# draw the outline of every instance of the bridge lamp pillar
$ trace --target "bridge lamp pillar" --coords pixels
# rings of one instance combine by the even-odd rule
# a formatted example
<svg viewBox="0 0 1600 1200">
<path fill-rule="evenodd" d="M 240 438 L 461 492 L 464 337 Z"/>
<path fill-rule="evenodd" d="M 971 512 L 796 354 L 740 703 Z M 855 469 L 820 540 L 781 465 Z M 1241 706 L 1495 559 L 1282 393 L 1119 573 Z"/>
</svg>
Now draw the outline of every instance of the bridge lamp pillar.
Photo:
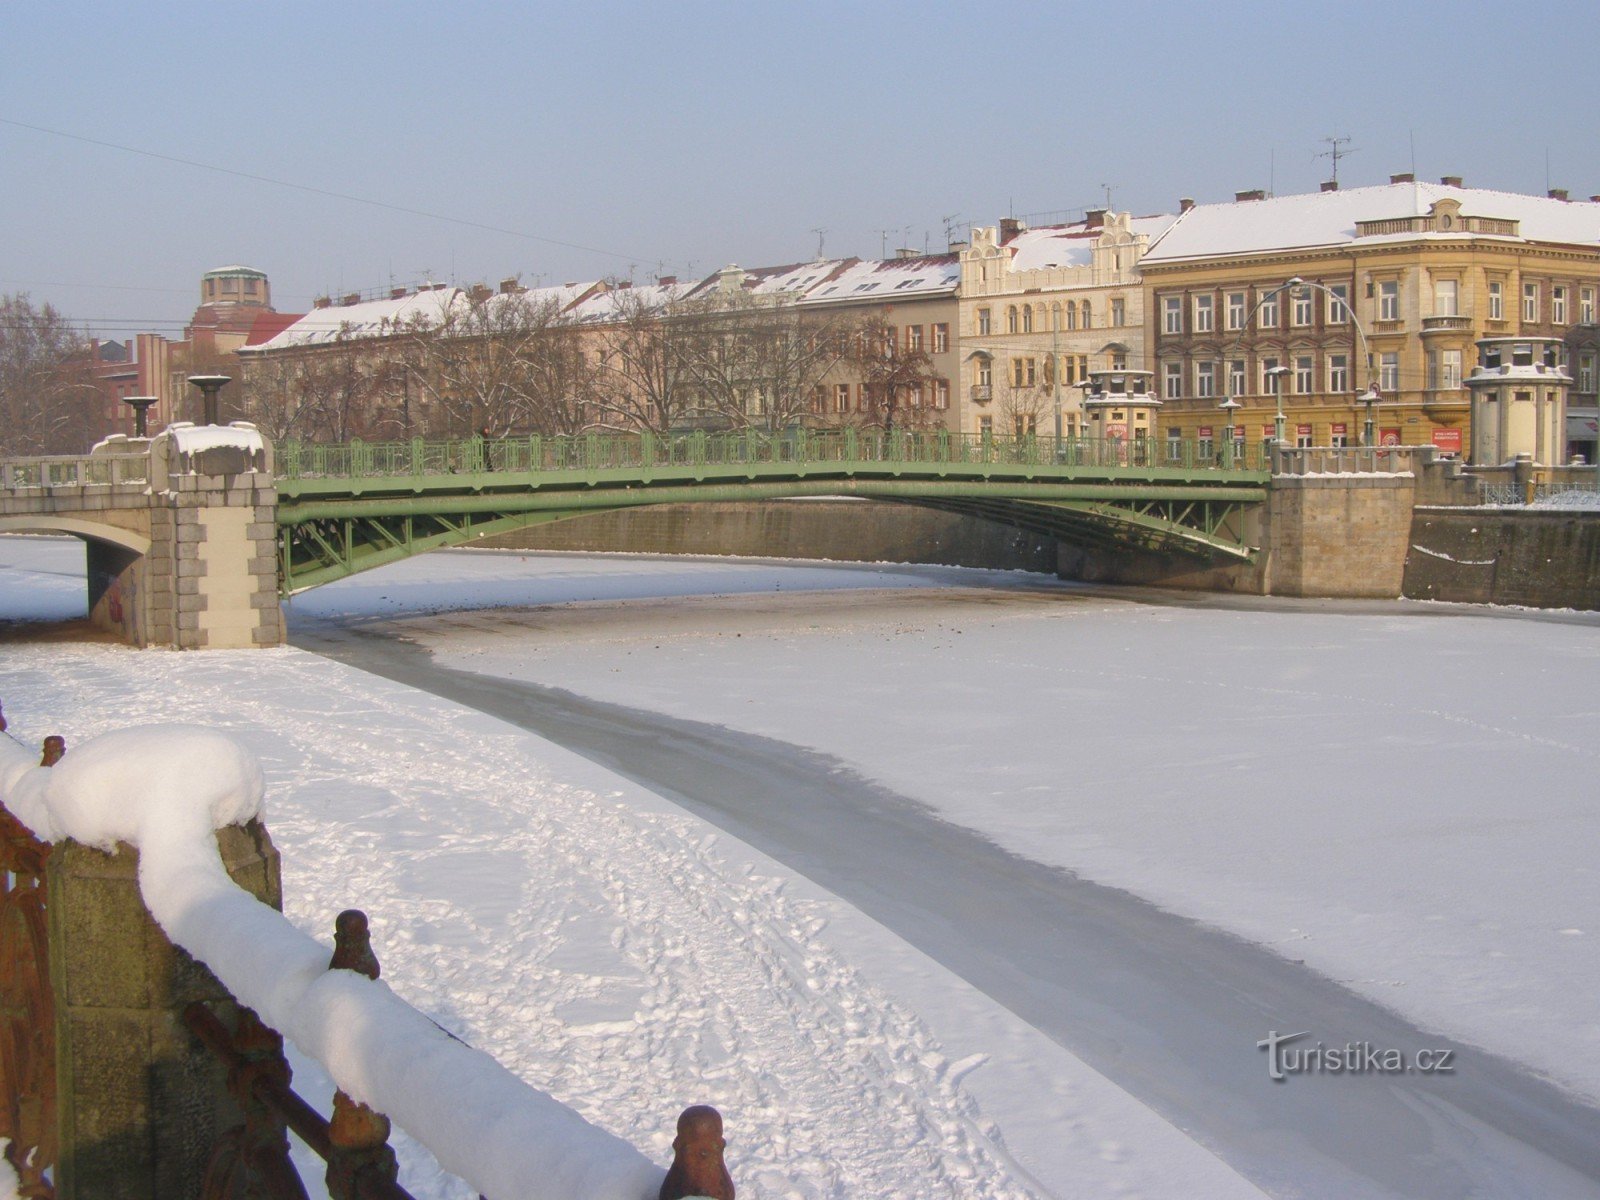
<svg viewBox="0 0 1600 1200">
<path fill-rule="evenodd" d="M 147 423 L 147 410 L 158 402 L 158 398 L 153 396 L 125 396 L 122 401 L 134 409 L 135 417 L 135 437 L 144 438 L 148 436 Z"/>
<path fill-rule="evenodd" d="M 1269 369 L 1266 373 L 1272 377 L 1276 406 L 1274 421 L 1274 441 L 1280 445 L 1285 441 L 1286 427 L 1286 415 L 1283 408 L 1284 379 L 1290 372 L 1291 368 L 1282 365 Z"/>
<path fill-rule="evenodd" d="M 219 412 L 220 405 L 219 394 L 222 387 L 231 381 L 232 376 L 216 374 L 214 375 L 193 375 L 188 377 L 188 382 L 201 390 L 203 398 L 204 416 L 203 424 L 215 426 L 221 424 Z"/>
<path fill-rule="evenodd" d="M 1237 412 L 1244 406 L 1229 395 L 1218 407 L 1224 412 L 1226 422 L 1223 455 L 1223 466 L 1228 467 L 1234 466 Z"/>
<path fill-rule="evenodd" d="M 1365 405 L 1365 415 L 1363 425 L 1362 446 L 1371 448 L 1375 444 L 1375 434 L 1374 405 L 1382 398 L 1376 386 L 1370 386 L 1358 399 Z"/>
</svg>

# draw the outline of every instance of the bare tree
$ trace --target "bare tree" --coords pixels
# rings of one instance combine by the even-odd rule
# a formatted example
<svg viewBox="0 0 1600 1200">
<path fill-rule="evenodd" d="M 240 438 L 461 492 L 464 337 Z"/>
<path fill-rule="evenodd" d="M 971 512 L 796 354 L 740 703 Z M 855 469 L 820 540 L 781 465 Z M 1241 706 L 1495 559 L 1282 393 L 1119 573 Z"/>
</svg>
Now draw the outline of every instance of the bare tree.
<svg viewBox="0 0 1600 1200">
<path fill-rule="evenodd" d="M 0 296 L 0 454 L 19 455 L 80 452 L 85 430 L 91 428 L 98 392 L 94 385 L 87 336 L 48 303 L 36 308 L 25 294 Z"/>
<path fill-rule="evenodd" d="M 895 327 L 879 315 L 861 319 L 849 337 L 848 366 L 859 378 L 865 401 L 863 412 L 868 423 L 890 432 L 898 428 L 918 428 L 931 423 L 930 389 L 938 378 L 930 355 L 922 348 L 910 349 L 900 345 Z"/>
<path fill-rule="evenodd" d="M 1004 432 L 1019 438 L 1039 433 L 1046 414 L 1052 411 L 1052 391 L 1048 385 L 1029 384 L 1010 378 L 995 388 L 997 426 Z"/>
<path fill-rule="evenodd" d="M 691 318 L 694 334 L 685 341 L 691 376 L 703 402 L 733 428 L 758 424 L 773 432 L 797 425 L 812 408 L 812 397 L 823 380 L 848 352 L 845 321 L 836 315 L 802 309 L 789 297 L 764 298 L 741 292 L 715 298 L 715 306 Z"/>
<path fill-rule="evenodd" d="M 571 348 L 565 344 L 564 321 L 558 301 L 521 290 L 496 292 L 480 291 L 459 294 L 435 319 L 415 322 L 405 330 L 406 341 L 417 351 L 418 385 L 427 393 L 435 415 L 451 432 L 502 434 L 550 425 L 552 392 L 568 382 Z"/>
<path fill-rule="evenodd" d="M 707 303 L 680 300 L 671 285 L 636 287 L 624 283 L 611 285 L 611 316 L 596 333 L 597 360 L 595 403 L 598 422 L 603 427 L 642 430 L 663 434 L 681 426 L 700 411 L 701 399 L 693 364 L 697 356 L 691 343 L 704 334 L 698 319 L 707 313 Z"/>
</svg>

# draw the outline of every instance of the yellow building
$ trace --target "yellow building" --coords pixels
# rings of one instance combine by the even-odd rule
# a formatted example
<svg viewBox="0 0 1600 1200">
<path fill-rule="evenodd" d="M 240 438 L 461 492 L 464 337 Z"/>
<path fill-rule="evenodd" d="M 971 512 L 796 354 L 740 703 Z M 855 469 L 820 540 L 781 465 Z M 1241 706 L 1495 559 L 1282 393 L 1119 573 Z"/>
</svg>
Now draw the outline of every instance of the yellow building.
<svg viewBox="0 0 1600 1200">
<path fill-rule="evenodd" d="M 1017 219 L 974 229 L 971 244 L 961 252 L 960 327 L 962 367 L 959 427 L 967 433 L 992 433 L 998 436 L 1053 435 L 1059 419 L 1061 433 L 1069 437 L 1083 430 L 1081 387 L 1093 371 L 1143 367 L 1145 333 L 1144 296 L 1140 286 L 1139 263 L 1150 244 L 1174 222 L 1173 216 L 1141 217 L 1093 209 L 1082 222 L 1027 228 Z"/>
<path fill-rule="evenodd" d="M 1218 439 L 1229 420 L 1219 406 L 1226 397 L 1237 401 L 1236 435 L 1241 442 L 1270 439 L 1281 411 L 1285 440 L 1301 445 L 1355 445 L 1369 434 L 1378 443 L 1432 446 L 1457 455 L 1471 446 L 1469 396 L 1464 384 L 1478 338 L 1509 336 L 1563 338 L 1576 326 L 1595 323 L 1600 279 L 1600 202 L 1571 202 L 1558 190 L 1543 198 L 1465 187 L 1453 176 L 1434 186 L 1397 175 L 1386 185 L 1266 199 L 1261 192 L 1241 193 L 1230 203 L 1189 206 L 1139 263 L 1146 293 L 1147 335 L 1168 435 Z"/>
</svg>

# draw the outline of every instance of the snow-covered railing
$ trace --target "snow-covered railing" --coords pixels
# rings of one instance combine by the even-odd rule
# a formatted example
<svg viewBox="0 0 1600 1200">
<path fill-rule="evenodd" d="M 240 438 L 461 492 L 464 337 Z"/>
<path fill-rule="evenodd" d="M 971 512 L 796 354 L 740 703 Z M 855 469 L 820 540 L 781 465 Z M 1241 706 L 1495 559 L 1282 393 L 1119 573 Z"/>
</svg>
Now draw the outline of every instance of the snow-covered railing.
<svg viewBox="0 0 1600 1200">
<path fill-rule="evenodd" d="M 147 484 L 150 476 L 150 459 L 148 453 L 121 453 L 78 456 L 43 456 L 0 460 L 0 490 L 18 491 L 125 484 Z"/>
<path fill-rule="evenodd" d="M 1389 446 L 1359 447 L 1301 447 L 1275 446 L 1272 450 L 1272 469 L 1274 474 L 1301 476 L 1309 475 L 1364 474 L 1404 474 L 1413 472 L 1418 455 L 1415 447 Z"/>
<path fill-rule="evenodd" d="M 361 1115 L 345 1123 L 367 1141 L 349 1147 L 381 1163 L 387 1116 L 430 1151 L 444 1169 L 460 1177 L 489 1200 L 636 1200 L 693 1195 L 732 1196 L 715 1178 L 706 1186 L 683 1166 L 692 1149 L 712 1146 L 722 1181 L 720 1118 L 711 1109 L 689 1108 L 679 1121 L 678 1161 L 669 1177 L 630 1144 L 603 1130 L 450 1034 L 398 996 L 363 967 L 362 938 L 333 952 L 233 882 L 218 850 L 219 831 L 260 821 L 263 787 L 261 768 L 247 749 L 226 735 L 194 726 L 150 726 L 105 734 L 86 742 L 48 768 L 9 736 L 0 735 L 0 807 L 40 843 L 76 843 L 113 853 L 122 844 L 137 851 L 137 882 L 144 906 L 166 937 L 206 967 L 237 1002 L 284 1036 L 325 1068 L 345 1099 L 384 1126 L 375 1146 L 361 1131 Z M 368 1189 L 379 1180 L 358 1168 L 334 1195 L 404 1195 Z M 203 1037 L 216 1038 L 215 1017 L 190 1005 L 186 1020 Z M 242 1021 L 228 1036 L 233 1051 L 247 1050 L 262 1037 Z M 266 1092 L 274 1090 L 272 1068 L 256 1067 Z M 336 1104 L 331 1140 L 339 1142 L 340 1105 Z M 344 914 L 345 927 L 360 914 Z"/>
</svg>

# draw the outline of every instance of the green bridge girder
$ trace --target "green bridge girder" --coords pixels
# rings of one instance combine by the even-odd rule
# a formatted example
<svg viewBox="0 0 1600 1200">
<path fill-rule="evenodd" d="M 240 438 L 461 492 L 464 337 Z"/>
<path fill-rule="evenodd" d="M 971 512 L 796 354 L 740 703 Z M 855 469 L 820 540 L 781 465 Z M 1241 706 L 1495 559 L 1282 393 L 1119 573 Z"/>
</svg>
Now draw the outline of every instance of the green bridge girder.
<svg viewBox="0 0 1600 1200">
<path fill-rule="evenodd" d="M 1260 461 L 1205 459 L 1193 444 L 1025 438 L 1005 441 L 941 433 L 882 433 L 849 430 L 831 433 L 622 435 L 313 446 L 283 445 L 278 456 L 280 590 L 285 596 L 425 551 L 534 525 L 596 512 L 649 505 L 850 496 L 919 505 L 969 515 L 1085 545 L 1148 549 L 1212 559 L 1251 559 L 1248 513 L 1265 499 L 1269 474 Z"/>
</svg>

